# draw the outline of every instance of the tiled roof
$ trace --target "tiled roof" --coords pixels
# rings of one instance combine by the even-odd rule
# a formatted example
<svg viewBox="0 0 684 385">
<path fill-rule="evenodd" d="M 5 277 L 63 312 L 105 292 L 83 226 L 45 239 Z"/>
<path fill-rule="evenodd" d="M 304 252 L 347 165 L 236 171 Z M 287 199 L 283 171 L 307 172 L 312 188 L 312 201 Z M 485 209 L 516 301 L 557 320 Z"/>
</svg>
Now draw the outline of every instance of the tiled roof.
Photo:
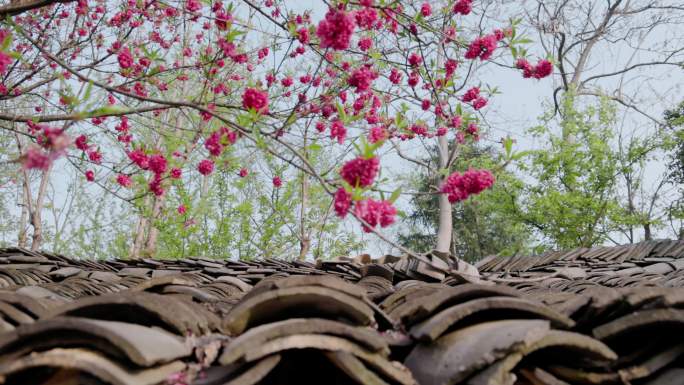
<svg viewBox="0 0 684 385">
<path fill-rule="evenodd" d="M 684 242 L 663 241 L 611 248 L 600 248 L 524 258 L 490 258 L 480 263 L 482 280 L 451 260 L 451 267 L 436 255 L 429 255 L 434 267 L 412 259 L 388 256 L 371 262 L 369 258 L 312 263 L 293 261 L 230 261 L 213 259 L 84 261 L 18 249 L 0 249 L 0 384 L 217 384 L 330 384 L 513 385 L 610 384 L 678 385 L 684 383 L 684 258 Z"/>
</svg>

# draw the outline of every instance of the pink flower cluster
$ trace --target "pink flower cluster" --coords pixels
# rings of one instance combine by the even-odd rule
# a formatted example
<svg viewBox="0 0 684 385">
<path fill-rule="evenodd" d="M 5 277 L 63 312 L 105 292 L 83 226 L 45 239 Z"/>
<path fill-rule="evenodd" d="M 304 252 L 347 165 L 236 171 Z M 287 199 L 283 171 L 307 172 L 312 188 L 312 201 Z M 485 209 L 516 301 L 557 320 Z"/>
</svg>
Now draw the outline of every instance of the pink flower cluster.
<svg viewBox="0 0 684 385">
<path fill-rule="evenodd" d="M 5 53 L 1 51 L 0 52 L 0 75 L 5 75 L 3 74 L 7 71 L 7 67 L 13 62 L 13 60 L 10 56 Z"/>
<path fill-rule="evenodd" d="M 384 228 L 395 222 L 395 218 L 397 211 L 390 201 L 383 200 L 379 201 L 371 199 L 367 199 L 356 202 L 353 213 L 367 223 L 363 225 L 364 232 L 370 232 L 378 225 Z M 334 208 L 337 216 L 344 218 L 354 203 L 352 200 L 352 195 L 343 188 L 339 188 L 334 195 Z"/>
<path fill-rule="evenodd" d="M 147 156 L 142 149 L 135 149 L 137 150 L 130 151 L 128 154 L 129 159 L 133 162 L 140 168 L 144 170 L 150 169 L 149 168 L 149 160 Z"/>
<path fill-rule="evenodd" d="M 132 55 L 128 47 L 123 47 L 119 52 L 117 56 L 118 61 L 121 69 L 127 69 L 133 66 L 134 62 Z"/>
<path fill-rule="evenodd" d="M 196 12 L 201 10 L 202 6 L 201 2 L 198 0 L 187 0 L 185 5 L 185 9 L 189 12 Z"/>
<path fill-rule="evenodd" d="M 28 169 L 32 169 L 47 170 L 52 163 L 54 159 L 51 153 L 47 153 L 43 151 L 39 148 L 31 145 L 22 157 L 22 164 L 24 168 Z"/>
<path fill-rule="evenodd" d="M 391 202 L 385 200 L 379 201 L 368 199 L 356 202 L 354 210 L 354 214 L 365 221 L 368 225 L 363 225 L 364 232 L 371 232 L 373 228 L 379 225 L 384 228 L 395 222 L 395 218 L 397 211 Z"/>
<path fill-rule="evenodd" d="M 204 145 L 209 152 L 212 156 L 219 156 L 224 151 L 225 146 L 233 144 L 237 141 L 237 133 L 228 129 L 227 127 L 222 127 L 217 130 L 211 133 L 209 137 L 205 140 Z"/>
<path fill-rule="evenodd" d="M 344 50 L 349 48 L 350 42 L 355 26 L 355 20 L 350 14 L 342 10 L 330 9 L 326 14 L 324 19 L 319 22 L 316 33 L 320 40 L 320 44 L 321 48 L 331 48 L 335 50 Z"/>
<path fill-rule="evenodd" d="M 30 133 L 36 136 L 37 142 L 40 147 L 34 146 L 29 147 L 26 152 L 22 155 L 22 164 L 25 169 L 36 169 L 45 170 L 51 165 L 53 161 L 60 157 L 71 143 L 70 139 L 62 129 L 56 128 L 41 124 L 37 124 L 30 121 L 26 123 L 28 124 Z M 100 152 L 94 151 L 98 154 Z"/>
<path fill-rule="evenodd" d="M 354 16 L 356 23 L 360 28 L 369 29 L 373 28 L 378 18 L 377 11 L 369 6 L 362 9 L 355 12 Z"/>
<path fill-rule="evenodd" d="M 0 51 L 0 75 L 2 75 L 7 71 L 7 67 L 13 62 L 13 58 L 4 52 Z M 0 29 L 0 46 L 4 44 L 5 39 L 9 38 L 9 31 Z"/>
<path fill-rule="evenodd" d="M 212 160 L 208 159 L 203 159 L 205 160 L 200 161 L 198 165 L 198 172 L 202 175 L 206 176 L 211 174 L 213 172 L 214 168 L 214 163 Z"/>
<path fill-rule="evenodd" d="M 130 177 L 127 175 L 121 174 L 117 176 L 117 183 L 123 187 L 126 188 L 130 187 L 132 185 L 132 181 Z"/>
<path fill-rule="evenodd" d="M 470 45 L 464 56 L 467 59 L 474 59 L 478 58 L 481 60 L 488 60 L 492 55 L 495 49 L 497 48 L 498 42 L 503 36 L 495 33 L 476 38 Z"/>
<path fill-rule="evenodd" d="M 470 195 L 477 194 L 491 187 L 494 183 L 495 179 L 489 170 L 481 170 L 469 169 L 462 174 L 458 172 L 449 175 L 440 190 L 440 192 L 448 195 L 449 202 L 453 203 L 467 199 Z"/>
<path fill-rule="evenodd" d="M 517 60 L 516 65 L 517 68 L 523 70 L 523 78 L 530 78 L 541 79 L 548 76 L 552 73 L 553 69 L 553 65 L 550 61 L 545 59 L 541 60 L 534 66 L 525 58 L 521 58 Z"/>
<path fill-rule="evenodd" d="M 242 102 L 243 108 L 248 109 L 255 109 L 258 113 L 263 114 L 267 114 L 269 109 L 268 93 L 254 88 L 247 88 L 243 94 L 242 98 Z"/>
<path fill-rule="evenodd" d="M 380 142 L 386 140 L 389 136 L 389 132 L 382 126 L 375 126 L 370 129 L 370 131 L 368 135 L 368 141 L 371 143 L 375 143 Z"/>
<path fill-rule="evenodd" d="M 421 6 L 421 12 L 422 16 L 427 17 L 428 17 L 432 14 L 432 10 L 431 6 L 429 2 L 424 2 Z"/>
<path fill-rule="evenodd" d="M 379 159 L 376 157 L 372 157 L 367 159 L 362 157 L 358 157 L 345 163 L 340 171 L 340 175 L 347 183 L 353 187 L 367 187 L 373 184 L 374 180 L 378 173 L 379 169 Z"/>
<path fill-rule="evenodd" d="M 357 69 L 352 73 L 348 79 L 348 84 L 351 86 L 356 88 L 356 93 L 368 91 L 371 86 L 373 81 L 378 77 L 377 73 L 367 66 L 362 66 L 361 68 Z"/>
<path fill-rule="evenodd" d="M 347 130 L 346 129 L 342 122 L 338 120 L 336 120 L 332 122 L 330 130 L 330 134 L 331 138 L 336 139 L 338 139 L 337 140 L 339 144 L 343 144 L 346 137 Z"/>
<path fill-rule="evenodd" d="M 453 9 L 453 13 L 457 14 L 468 15 L 472 10 L 472 0 L 459 0 L 454 4 Z"/>
<path fill-rule="evenodd" d="M 467 103 L 472 103 L 473 108 L 477 111 L 487 105 L 488 100 L 484 97 L 480 95 L 480 89 L 477 87 L 472 87 L 467 91 L 462 98 L 463 101 Z"/>
<path fill-rule="evenodd" d="M 345 217 L 348 211 L 352 205 L 352 198 L 351 194 L 347 192 L 344 188 L 339 188 L 336 192 L 334 196 L 334 209 L 338 217 L 343 218 Z"/>
</svg>

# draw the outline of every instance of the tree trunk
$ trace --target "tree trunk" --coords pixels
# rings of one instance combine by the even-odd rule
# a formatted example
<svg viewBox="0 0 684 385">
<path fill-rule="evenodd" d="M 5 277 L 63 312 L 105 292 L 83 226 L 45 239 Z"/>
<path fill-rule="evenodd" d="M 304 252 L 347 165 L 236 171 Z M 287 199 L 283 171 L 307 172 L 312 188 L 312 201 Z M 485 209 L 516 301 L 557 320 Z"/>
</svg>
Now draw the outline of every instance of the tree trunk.
<svg viewBox="0 0 684 385">
<path fill-rule="evenodd" d="M 43 239 L 42 224 L 42 210 L 48 185 L 49 178 L 52 165 L 50 165 L 47 169 L 42 172 L 38 195 L 34 206 L 33 207 L 33 212 L 30 216 L 33 228 L 33 232 L 31 250 L 36 251 L 41 247 Z"/>
<path fill-rule="evenodd" d="M 309 189 L 308 178 L 306 174 L 302 173 L 301 197 L 300 216 L 300 250 L 298 260 L 304 260 L 310 248 L 311 242 L 309 234 L 306 227 L 306 211 L 308 200 L 308 195 Z"/>
<path fill-rule="evenodd" d="M 156 253 L 156 249 L 159 231 L 155 225 L 155 220 L 160 216 L 161 210 L 163 206 L 164 196 L 155 197 L 153 205 L 153 209 L 151 217 L 147 223 L 149 227 L 148 232 L 148 237 L 145 248 L 145 252 L 146 256 L 151 257 Z"/>
<path fill-rule="evenodd" d="M 437 242 L 435 250 L 439 252 L 449 253 L 451 242 L 453 229 L 452 212 L 452 206 L 448 199 L 447 195 L 443 194 L 439 194 L 439 218 L 437 236 Z M 448 144 L 444 135 L 438 138 L 440 170 L 447 167 L 448 157 Z M 441 178 L 443 182 L 445 178 Z"/>
<path fill-rule="evenodd" d="M 132 245 L 129 256 L 131 258 L 139 258 L 145 242 L 146 236 L 147 225 L 148 219 L 146 218 L 144 210 L 141 210 L 138 222 L 135 233 L 134 232 L 135 239 Z M 150 201 L 150 196 L 145 196 L 143 204 L 143 208 L 145 208 L 149 205 Z"/>
<path fill-rule="evenodd" d="M 27 232 L 29 211 L 28 206 L 29 205 L 28 200 L 26 186 L 23 187 L 21 196 L 22 196 L 21 212 L 19 221 L 18 230 L 19 230 L 18 237 L 18 247 L 25 248 L 27 244 Z M 28 183 L 25 180 L 24 183 Z"/>
<path fill-rule="evenodd" d="M 651 224 L 649 223 L 644 223 L 643 225 L 644 231 L 644 235 L 645 241 L 649 241 L 652 240 Z"/>
</svg>

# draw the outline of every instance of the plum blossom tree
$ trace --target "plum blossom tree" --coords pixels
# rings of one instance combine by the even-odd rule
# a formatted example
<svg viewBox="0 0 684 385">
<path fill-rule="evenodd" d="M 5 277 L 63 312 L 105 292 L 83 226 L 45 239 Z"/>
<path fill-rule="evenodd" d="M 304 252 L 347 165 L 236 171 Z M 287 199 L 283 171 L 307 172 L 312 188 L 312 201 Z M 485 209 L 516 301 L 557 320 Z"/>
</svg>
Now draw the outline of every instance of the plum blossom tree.
<svg viewBox="0 0 684 385">
<path fill-rule="evenodd" d="M 553 64 L 544 59 L 526 59 L 517 47 L 524 42 L 514 23 L 485 31 L 477 21 L 488 15 L 471 0 L 425 2 L 372 0 L 321 2 L 326 14 L 316 18 L 311 11 L 294 12 L 287 1 L 255 0 L 201 2 L 197 0 L 45 1 L 36 0 L 1 6 L 0 100 L 5 106 L 0 121 L 20 123 L 9 127 L 27 143 L 16 160 L 26 172 L 49 169 L 56 159 L 65 159 L 89 180 L 121 199 L 148 207 L 152 220 L 140 217 L 131 255 L 139 255 L 144 248 L 153 254 L 156 241 L 155 219 L 161 214 L 171 190 L 181 190 L 190 178 L 211 178 L 226 167 L 240 167 L 238 178 L 248 177 L 251 165 L 227 154 L 229 148 L 237 148 L 236 154 L 265 153 L 321 187 L 329 196 L 336 215 L 356 218 L 363 229 L 391 242 L 380 230 L 397 221 L 394 203 L 402 191 L 389 192 L 382 175 L 386 153 L 394 153 L 416 167 L 429 167 L 406 151 L 406 146 L 437 144 L 439 165 L 428 173 L 441 176 L 441 183 L 430 193 L 439 195 L 440 218 L 436 249 L 447 253 L 451 239 L 451 204 L 492 187 L 495 178 L 489 170 L 467 170 L 448 174 L 462 143 L 479 139 L 478 115 L 494 93 L 481 85 L 487 81 L 476 75 L 481 64 L 509 51 L 508 66 L 526 77 L 539 79 L 552 74 Z M 328 152 L 330 162 L 315 163 L 312 153 Z M 272 181 L 275 189 L 283 182 L 280 176 Z M 187 211 L 173 204 L 179 215 Z"/>
</svg>

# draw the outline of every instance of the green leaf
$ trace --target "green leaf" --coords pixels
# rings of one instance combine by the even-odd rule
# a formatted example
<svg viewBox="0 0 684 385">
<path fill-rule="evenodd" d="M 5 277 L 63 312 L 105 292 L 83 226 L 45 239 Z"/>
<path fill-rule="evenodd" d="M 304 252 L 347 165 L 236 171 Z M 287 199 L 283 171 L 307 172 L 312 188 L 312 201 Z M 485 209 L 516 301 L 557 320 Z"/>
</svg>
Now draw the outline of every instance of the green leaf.
<svg viewBox="0 0 684 385">
<path fill-rule="evenodd" d="M 345 123 L 347 122 L 347 116 L 343 106 L 342 106 L 338 101 L 336 105 L 338 113 L 338 114 L 342 122 Z"/>
<path fill-rule="evenodd" d="M 513 141 L 512 138 L 508 137 L 507 136 L 504 140 L 504 146 L 507 160 L 508 159 L 512 158 L 511 157 Z"/>
<path fill-rule="evenodd" d="M 83 101 L 87 101 L 90 99 L 93 83 L 92 81 L 89 81 L 84 94 Z"/>
<path fill-rule="evenodd" d="M 97 116 L 111 115 L 126 111 L 126 108 L 119 106 L 113 105 L 109 105 L 107 106 L 101 107 L 94 110 L 87 114 Z"/>
<path fill-rule="evenodd" d="M 2 44 L 0 47 L 0 51 L 8 51 L 9 48 L 12 42 L 12 36 L 11 34 L 7 34 L 7 36 L 3 39 Z"/>
<path fill-rule="evenodd" d="M 307 146 L 307 150 L 314 153 L 318 153 L 318 152 L 322 151 L 323 147 L 319 144 L 317 143 L 313 143 Z"/>
<path fill-rule="evenodd" d="M 389 199 L 390 202 L 393 203 L 400 197 L 401 193 L 401 188 L 396 188 L 398 189 L 394 190 Z"/>
</svg>

